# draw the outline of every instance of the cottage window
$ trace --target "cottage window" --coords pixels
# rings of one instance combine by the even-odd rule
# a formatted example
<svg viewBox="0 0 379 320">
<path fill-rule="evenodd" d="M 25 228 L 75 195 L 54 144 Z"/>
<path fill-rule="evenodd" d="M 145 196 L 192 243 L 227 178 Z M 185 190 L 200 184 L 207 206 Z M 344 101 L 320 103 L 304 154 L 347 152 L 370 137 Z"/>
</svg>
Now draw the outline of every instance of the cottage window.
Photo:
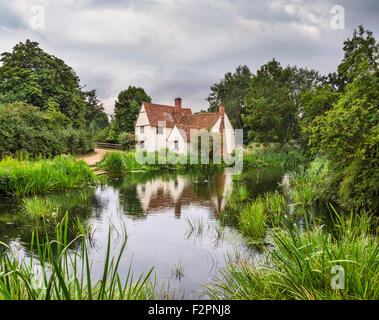
<svg viewBox="0 0 379 320">
<path fill-rule="evenodd" d="M 163 127 L 159 127 L 158 125 L 157 130 L 157 134 L 163 134 Z"/>
<path fill-rule="evenodd" d="M 140 141 L 140 148 L 143 149 L 144 149 L 145 145 L 144 146 L 144 141 Z"/>
<path fill-rule="evenodd" d="M 144 126 L 141 126 L 140 129 L 140 134 L 144 134 Z"/>
<path fill-rule="evenodd" d="M 174 141 L 174 146 L 175 150 L 179 150 L 179 141 Z"/>
</svg>

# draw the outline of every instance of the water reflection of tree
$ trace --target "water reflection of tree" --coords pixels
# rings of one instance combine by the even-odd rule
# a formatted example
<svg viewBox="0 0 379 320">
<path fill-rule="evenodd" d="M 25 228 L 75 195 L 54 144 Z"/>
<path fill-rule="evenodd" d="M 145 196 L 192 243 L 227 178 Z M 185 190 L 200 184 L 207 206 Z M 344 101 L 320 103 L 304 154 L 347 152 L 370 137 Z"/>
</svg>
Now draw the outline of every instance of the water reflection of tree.
<svg viewBox="0 0 379 320">
<path fill-rule="evenodd" d="M 283 167 L 277 167 L 273 168 L 268 168 L 250 169 L 242 172 L 242 179 L 245 183 L 250 197 L 254 198 L 260 194 L 274 190 L 278 188 L 283 176 L 288 170 L 287 168 Z"/>
<path fill-rule="evenodd" d="M 108 179 L 108 184 L 119 191 L 119 203 L 122 207 L 124 213 L 131 216 L 138 218 L 144 218 L 145 216 L 142 206 L 137 194 L 137 185 L 140 183 L 144 183 L 153 177 L 155 175 L 152 173 L 145 174 L 139 173 L 130 173 L 130 174 L 110 176 Z"/>
</svg>

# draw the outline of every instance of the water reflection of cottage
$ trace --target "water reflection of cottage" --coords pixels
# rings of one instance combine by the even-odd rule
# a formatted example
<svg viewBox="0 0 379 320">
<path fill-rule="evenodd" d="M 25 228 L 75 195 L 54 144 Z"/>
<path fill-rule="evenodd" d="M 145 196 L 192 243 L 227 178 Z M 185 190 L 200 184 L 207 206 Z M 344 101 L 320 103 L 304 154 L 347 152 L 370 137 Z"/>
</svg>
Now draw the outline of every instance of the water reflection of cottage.
<svg viewBox="0 0 379 320">
<path fill-rule="evenodd" d="M 178 176 L 170 180 L 166 180 L 163 178 L 157 178 L 142 184 L 137 184 L 136 191 L 142 208 L 145 214 L 162 211 L 168 208 L 174 208 L 175 216 L 180 218 L 182 206 L 197 204 L 215 209 L 215 214 L 218 215 L 225 205 L 226 200 L 232 185 L 232 176 L 223 174 L 214 177 L 214 181 L 198 182 L 197 184 L 201 185 L 201 191 L 196 190 L 196 186 L 189 176 Z"/>
</svg>

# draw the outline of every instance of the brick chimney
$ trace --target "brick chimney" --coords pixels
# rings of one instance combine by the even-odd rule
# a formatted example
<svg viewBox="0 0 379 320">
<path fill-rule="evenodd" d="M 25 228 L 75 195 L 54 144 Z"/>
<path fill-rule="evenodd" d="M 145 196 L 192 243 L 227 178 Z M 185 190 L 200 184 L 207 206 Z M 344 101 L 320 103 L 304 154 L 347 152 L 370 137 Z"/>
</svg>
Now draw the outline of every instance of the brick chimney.
<svg viewBox="0 0 379 320">
<path fill-rule="evenodd" d="M 219 113 L 222 115 L 226 114 L 225 113 L 225 106 L 221 105 L 219 107 Z"/>
<path fill-rule="evenodd" d="M 182 99 L 178 97 L 178 98 L 175 99 L 175 103 L 174 112 L 180 114 L 182 113 Z"/>
</svg>

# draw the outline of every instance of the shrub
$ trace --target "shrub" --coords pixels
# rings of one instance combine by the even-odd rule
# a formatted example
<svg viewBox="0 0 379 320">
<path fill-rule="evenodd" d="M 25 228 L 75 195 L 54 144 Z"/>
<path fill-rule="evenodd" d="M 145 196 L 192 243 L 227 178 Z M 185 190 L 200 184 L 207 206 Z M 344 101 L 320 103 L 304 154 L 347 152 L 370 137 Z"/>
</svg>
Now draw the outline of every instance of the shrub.
<svg viewBox="0 0 379 320">
<path fill-rule="evenodd" d="M 120 172 L 126 169 L 124 165 L 123 156 L 120 152 L 109 152 L 105 157 L 99 165 L 99 167 L 103 169 L 104 170 L 114 172 Z"/>
<path fill-rule="evenodd" d="M 50 109 L 43 111 L 36 107 L 30 106 L 20 102 L 6 104 L 0 105 L 0 158 L 9 155 L 14 155 L 20 152 L 27 153 L 32 157 L 37 157 L 40 155 L 45 157 L 54 156 L 64 153 L 78 154 L 92 151 L 94 147 L 90 134 L 86 131 L 82 129 L 77 129 L 70 126 L 68 118 L 56 110 Z"/>
<path fill-rule="evenodd" d="M 135 135 L 131 133 L 125 132 L 124 132 L 120 134 L 118 138 L 118 143 L 121 144 L 123 149 L 126 150 L 130 150 L 134 149 L 136 141 L 135 140 Z"/>
</svg>

